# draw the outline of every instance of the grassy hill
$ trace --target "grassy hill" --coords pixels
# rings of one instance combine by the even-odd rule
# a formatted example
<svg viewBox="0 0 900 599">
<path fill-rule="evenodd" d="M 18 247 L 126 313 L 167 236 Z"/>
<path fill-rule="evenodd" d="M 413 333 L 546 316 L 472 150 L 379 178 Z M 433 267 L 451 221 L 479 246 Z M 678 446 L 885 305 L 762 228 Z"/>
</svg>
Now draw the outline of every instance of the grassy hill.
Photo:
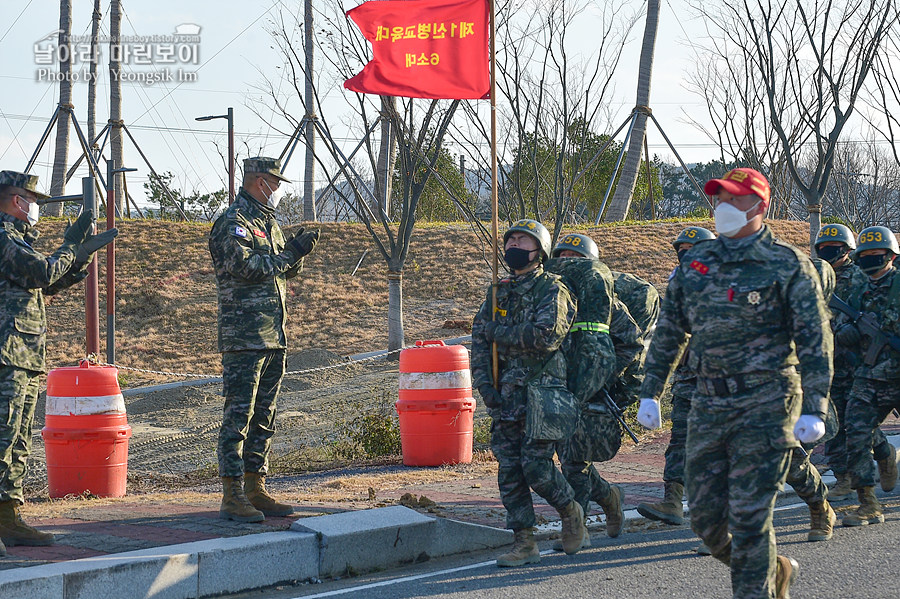
<svg viewBox="0 0 900 599">
<path fill-rule="evenodd" d="M 216 287 L 207 245 L 210 224 L 130 220 L 119 223 L 120 235 L 117 242 L 116 347 L 118 364 L 138 368 L 215 375 L 222 371 L 216 347 Z M 289 283 L 289 351 L 323 349 L 345 355 L 386 348 L 387 340 L 387 267 L 363 224 L 323 223 L 321 238 L 315 252 L 306 259 L 304 272 Z M 491 275 L 489 253 L 467 224 L 420 224 L 414 233 L 404 273 L 404 317 L 407 345 L 417 340 L 463 336 L 483 297 Z M 603 260 L 613 269 L 630 272 L 650 280 L 663 292 L 667 277 L 676 262 L 670 241 L 689 223 L 713 229 L 711 221 L 684 221 L 580 228 L 596 240 Z M 84 354 L 84 285 L 79 285 L 48 300 L 48 366 L 74 365 Z M 804 249 L 808 244 L 808 223 L 792 221 L 770 222 L 779 237 Z M 42 219 L 38 227 L 43 232 L 36 248 L 49 253 L 60 243 L 64 220 Z M 123 387 L 172 380 L 168 377 L 124 372 Z M 101 259 L 101 353 L 105 345 L 105 255 Z M 365 250 L 369 253 L 355 274 L 350 275 Z"/>
</svg>

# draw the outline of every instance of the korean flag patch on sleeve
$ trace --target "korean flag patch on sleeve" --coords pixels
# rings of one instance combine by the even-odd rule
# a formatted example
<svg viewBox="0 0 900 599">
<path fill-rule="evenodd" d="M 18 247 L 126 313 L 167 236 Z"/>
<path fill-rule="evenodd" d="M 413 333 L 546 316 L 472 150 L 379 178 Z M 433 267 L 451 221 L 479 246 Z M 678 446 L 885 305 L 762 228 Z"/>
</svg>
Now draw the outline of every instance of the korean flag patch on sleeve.
<svg viewBox="0 0 900 599">
<path fill-rule="evenodd" d="M 245 239 L 249 239 L 249 233 L 247 229 L 239 225 L 235 225 L 232 230 L 232 234 L 237 237 Z"/>
</svg>

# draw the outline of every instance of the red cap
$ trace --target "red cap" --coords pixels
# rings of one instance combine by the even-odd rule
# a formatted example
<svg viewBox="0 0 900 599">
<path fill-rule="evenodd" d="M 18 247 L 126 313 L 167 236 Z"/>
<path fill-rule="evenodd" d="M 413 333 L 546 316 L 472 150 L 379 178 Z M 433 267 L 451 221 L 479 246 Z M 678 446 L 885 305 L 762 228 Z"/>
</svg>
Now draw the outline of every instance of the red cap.
<svg viewBox="0 0 900 599">
<path fill-rule="evenodd" d="M 721 178 L 707 181 L 704 187 L 704 192 L 711 196 L 717 194 L 719 190 L 724 188 L 728 192 L 738 196 L 754 194 L 761 198 L 763 205 L 768 207 L 770 200 L 770 188 L 767 179 L 756 170 L 748 168 L 737 168 L 728 172 Z"/>
</svg>

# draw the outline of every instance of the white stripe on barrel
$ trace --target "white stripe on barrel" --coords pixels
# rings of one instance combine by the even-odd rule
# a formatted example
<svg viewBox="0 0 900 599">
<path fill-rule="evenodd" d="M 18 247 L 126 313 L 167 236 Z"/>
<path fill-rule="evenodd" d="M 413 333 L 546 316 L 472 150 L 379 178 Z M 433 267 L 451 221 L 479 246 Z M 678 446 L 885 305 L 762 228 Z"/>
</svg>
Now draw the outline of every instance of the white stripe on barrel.
<svg viewBox="0 0 900 599">
<path fill-rule="evenodd" d="M 46 415 L 61 416 L 75 416 L 105 414 L 124 414 L 126 410 L 123 394 L 104 396 L 88 396 L 66 397 L 46 396 Z"/>
<path fill-rule="evenodd" d="M 462 370 L 443 372 L 400 372 L 399 377 L 399 389 L 404 390 L 447 389 L 454 389 L 467 388 L 471 387 L 471 371 L 468 369 Z"/>
</svg>

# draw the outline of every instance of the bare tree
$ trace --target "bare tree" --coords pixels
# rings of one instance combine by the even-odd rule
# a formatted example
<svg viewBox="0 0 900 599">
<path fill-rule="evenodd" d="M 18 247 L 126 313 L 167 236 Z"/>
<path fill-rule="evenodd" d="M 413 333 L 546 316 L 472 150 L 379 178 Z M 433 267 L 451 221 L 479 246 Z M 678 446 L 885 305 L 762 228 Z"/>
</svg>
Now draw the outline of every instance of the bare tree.
<svg viewBox="0 0 900 599">
<path fill-rule="evenodd" d="M 387 263 L 388 307 L 388 350 L 397 350 L 404 346 L 402 294 L 402 275 L 415 222 L 418 202 L 439 158 L 441 145 L 460 101 L 396 99 L 382 101 L 382 97 L 342 92 L 355 111 L 349 122 L 360 133 L 362 160 L 356 160 L 342 149 L 331 129 L 332 114 L 323 103 L 323 87 L 328 91 L 360 70 L 368 60 L 368 45 L 361 33 L 343 14 L 347 8 L 342 2 L 334 2 L 319 15 L 322 27 L 316 40 L 323 60 L 328 63 L 331 81 L 323 84 L 321 74 L 313 87 L 314 108 L 306 106 L 305 85 L 308 80 L 315 80 L 317 74 L 306 72 L 307 64 L 302 49 L 303 41 L 294 38 L 301 15 L 282 13 L 272 30 L 275 41 L 285 58 L 284 81 L 291 92 L 279 92 L 280 86 L 267 77 L 258 88 L 265 94 L 274 114 L 285 122 L 284 133 L 296 130 L 300 120 L 294 114 L 301 111 L 294 107 L 298 102 L 303 114 L 315 108 L 317 131 L 330 160 L 323 160 L 322 152 L 315 155 L 328 180 L 341 178 L 343 184 L 330 187 L 356 219 L 365 224 L 377 249 Z M 383 190 L 389 189 L 392 172 L 381 165 L 392 155 L 391 142 L 378 143 L 376 131 L 388 131 L 394 142 L 400 177 L 400 189 L 391 194 L 400 204 L 389 212 Z M 254 103 L 250 107 L 259 114 L 261 103 Z"/>
<path fill-rule="evenodd" d="M 511 220 L 526 216 L 555 222 L 554 237 L 567 220 L 585 220 L 588 212 L 598 208 L 608 181 L 584 176 L 591 167 L 599 166 L 600 148 L 596 143 L 609 128 L 612 78 L 621 58 L 623 46 L 636 21 L 636 15 L 626 11 L 621 3 L 554 0 L 523 5 L 512 1 L 497 2 L 498 153 L 501 163 L 499 198 L 501 216 Z M 467 103 L 465 107 L 467 119 L 457 125 L 451 135 L 482 181 L 481 189 L 490 189 L 490 139 L 486 116 L 480 105 Z M 576 26 L 587 21 L 589 11 L 593 13 L 590 19 L 593 51 L 587 54 L 578 52 L 575 44 Z"/>
<path fill-rule="evenodd" d="M 855 110 L 859 96 L 872 72 L 872 66 L 883 51 L 888 34 L 897 24 L 897 8 L 893 0 L 857 0 L 839 4 L 831 0 L 800 0 L 795 3 L 779 3 L 747 0 L 741 3 L 719 2 L 698 4 L 694 7 L 704 18 L 714 40 L 735 48 L 735 54 L 728 54 L 754 74 L 768 110 L 768 124 L 776 134 L 786 169 L 795 189 L 806 199 L 812 243 L 821 223 L 821 204 L 833 172 L 836 148 Z"/>
</svg>

